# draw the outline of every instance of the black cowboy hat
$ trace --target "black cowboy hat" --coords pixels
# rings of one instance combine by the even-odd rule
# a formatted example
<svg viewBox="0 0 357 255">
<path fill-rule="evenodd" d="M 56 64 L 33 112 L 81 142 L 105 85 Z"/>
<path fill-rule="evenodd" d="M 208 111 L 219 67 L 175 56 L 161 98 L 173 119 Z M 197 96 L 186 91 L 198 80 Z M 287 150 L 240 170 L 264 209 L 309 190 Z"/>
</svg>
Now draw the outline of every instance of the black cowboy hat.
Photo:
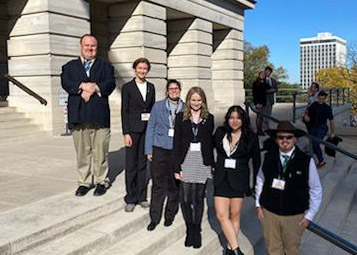
<svg viewBox="0 0 357 255">
<path fill-rule="evenodd" d="M 278 132 L 285 132 L 294 134 L 295 137 L 300 137 L 306 135 L 306 132 L 302 130 L 298 129 L 297 129 L 288 121 L 280 121 L 277 126 L 277 129 L 270 129 L 266 130 L 266 133 L 270 136 L 275 137 Z"/>
</svg>

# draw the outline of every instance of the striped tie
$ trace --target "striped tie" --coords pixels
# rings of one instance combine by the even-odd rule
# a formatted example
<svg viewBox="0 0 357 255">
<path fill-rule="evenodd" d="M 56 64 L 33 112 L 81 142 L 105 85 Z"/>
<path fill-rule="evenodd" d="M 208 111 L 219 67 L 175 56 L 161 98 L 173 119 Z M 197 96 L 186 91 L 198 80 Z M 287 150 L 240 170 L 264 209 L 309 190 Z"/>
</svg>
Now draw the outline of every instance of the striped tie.
<svg viewBox="0 0 357 255">
<path fill-rule="evenodd" d="M 86 72 L 87 73 L 88 73 L 91 67 L 92 61 L 90 60 L 85 60 L 84 63 L 84 68 Z"/>
<path fill-rule="evenodd" d="M 282 163 L 283 167 L 283 173 L 285 173 L 287 167 L 288 159 L 289 161 L 289 156 L 287 155 L 282 155 L 283 159 L 283 165 Z"/>
</svg>

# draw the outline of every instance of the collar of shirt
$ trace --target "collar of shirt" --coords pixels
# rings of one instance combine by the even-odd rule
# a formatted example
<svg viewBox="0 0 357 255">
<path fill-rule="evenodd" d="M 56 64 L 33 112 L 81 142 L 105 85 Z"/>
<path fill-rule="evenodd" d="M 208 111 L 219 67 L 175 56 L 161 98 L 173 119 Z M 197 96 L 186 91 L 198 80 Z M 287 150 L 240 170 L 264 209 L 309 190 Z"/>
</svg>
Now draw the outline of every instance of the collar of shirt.
<svg viewBox="0 0 357 255">
<path fill-rule="evenodd" d="M 295 146 L 293 146 L 293 148 L 288 152 L 286 152 L 286 153 L 279 150 L 279 154 L 281 163 L 283 164 L 284 160 L 283 154 L 284 155 L 285 155 L 289 156 L 289 160 L 290 159 L 295 150 Z"/>
<path fill-rule="evenodd" d="M 84 59 L 81 55 L 80 58 L 83 65 L 86 59 Z M 91 59 L 92 63 L 93 66 L 94 61 L 95 63 L 96 58 L 92 58 L 94 59 Z"/>
</svg>

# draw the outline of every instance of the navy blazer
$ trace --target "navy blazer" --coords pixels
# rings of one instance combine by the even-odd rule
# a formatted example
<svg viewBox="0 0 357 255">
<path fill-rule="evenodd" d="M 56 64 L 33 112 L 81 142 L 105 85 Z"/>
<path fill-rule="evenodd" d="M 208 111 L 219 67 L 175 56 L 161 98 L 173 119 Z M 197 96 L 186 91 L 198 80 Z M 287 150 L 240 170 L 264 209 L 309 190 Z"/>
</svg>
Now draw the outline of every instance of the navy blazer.
<svg viewBox="0 0 357 255">
<path fill-rule="evenodd" d="M 62 67 L 61 80 L 63 89 L 69 94 L 67 106 L 68 108 L 68 119 L 69 129 L 73 128 L 77 124 L 90 124 L 97 125 L 100 127 L 110 127 L 110 112 L 108 98 L 116 86 L 115 82 L 114 69 L 110 64 L 98 58 L 96 58 L 90 70 L 90 76 L 88 77 L 84 69 L 83 63 L 79 57 L 78 59 L 70 61 Z M 101 95 L 100 97 L 95 92 L 91 97 L 89 101 L 85 102 L 81 97 L 79 86 L 83 82 L 93 82 L 97 84 L 100 89 Z"/>
<path fill-rule="evenodd" d="M 141 133 L 146 131 L 147 121 L 141 121 L 141 113 L 150 113 L 155 102 L 155 89 L 153 84 L 147 81 L 147 88 L 146 101 L 144 101 L 140 92 L 136 84 L 135 79 L 134 79 L 129 82 L 123 85 L 122 90 L 122 107 L 121 111 L 122 123 L 122 127 L 123 135 L 133 133 Z"/>
<path fill-rule="evenodd" d="M 174 137 L 173 148 L 174 155 L 175 161 L 175 172 L 180 172 L 180 165 L 183 163 L 190 146 L 190 144 L 194 137 L 192 129 L 192 125 L 191 120 L 183 120 L 183 111 L 176 116 Z M 210 113 L 207 118 L 203 120 L 199 126 L 198 125 L 197 142 L 201 142 L 201 151 L 203 160 L 203 164 L 207 166 L 214 166 L 213 145 L 214 116 Z"/>
</svg>

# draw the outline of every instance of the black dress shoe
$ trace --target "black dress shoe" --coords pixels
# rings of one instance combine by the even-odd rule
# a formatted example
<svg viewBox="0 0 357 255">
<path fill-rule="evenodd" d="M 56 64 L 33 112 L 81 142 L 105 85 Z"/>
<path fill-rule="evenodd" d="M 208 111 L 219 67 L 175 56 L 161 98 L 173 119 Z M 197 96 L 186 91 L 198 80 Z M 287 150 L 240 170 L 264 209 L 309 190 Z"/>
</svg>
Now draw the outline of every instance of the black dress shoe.
<svg viewBox="0 0 357 255">
<path fill-rule="evenodd" d="M 156 228 L 157 224 L 153 222 L 152 222 L 147 226 L 147 230 L 150 231 L 152 231 Z"/>
<path fill-rule="evenodd" d="M 94 192 L 94 196 L 100 196 L 105 194 L 107 189 L 105 185 L 99 184 L 98 184 Z"/>
<path fill-rule="evenodd" d="M 75 193 L 76 196 L 85 196 L 91 188 L 89 187 L 83 186 L 79 186 Z"/>
<path fill-rule="evenodd" d="M 164 226 L 166 226 L 167 227 L 172 225 L 173 221 L 171 220 L 165 220 L 164 222 Z"/>
</svg>

